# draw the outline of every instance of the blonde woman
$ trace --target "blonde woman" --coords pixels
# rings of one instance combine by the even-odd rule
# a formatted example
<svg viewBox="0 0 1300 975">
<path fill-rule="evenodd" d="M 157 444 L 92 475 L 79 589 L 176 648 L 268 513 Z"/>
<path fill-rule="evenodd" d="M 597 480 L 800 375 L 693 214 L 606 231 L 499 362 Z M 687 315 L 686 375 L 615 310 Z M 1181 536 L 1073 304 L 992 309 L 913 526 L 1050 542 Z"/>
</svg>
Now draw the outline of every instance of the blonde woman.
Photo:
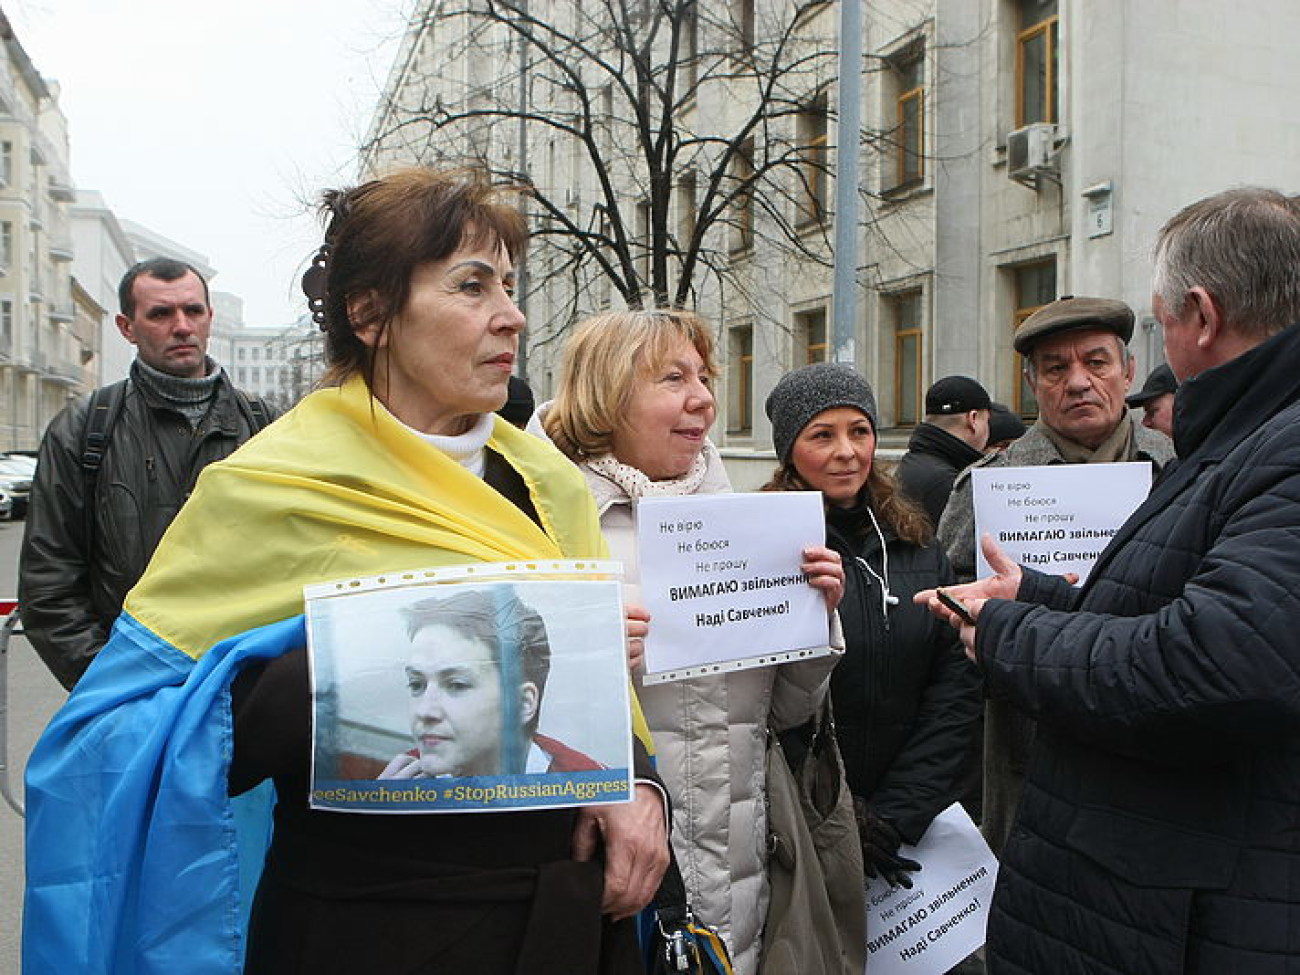
<svg viewBox="0 0 1300 975">
<path fill-rule="evenodd" d="M 600 314 L 580 324 L 566 347 L 561 382 L 555 401 L 541 407 L 535 423 L 580 467 L 595 498 L 611 554 L 626 564 L 629 603 L 637 603 L 636 502 L 647 497 L 728 492 L 731 488 L 719 455 L 707 436 L 717 414 L 711 385 L 717 372 L 712 337 L 700 317 L 685 311 L 640 310 Z M 768 895 L 765 801 L 765 737 L 768 726 L 780 731 L 808 722 L 823 699 L 836 656 L 637 688 L 658 750 L 658 769 L 673 799 L 673 843 L 694 912 L 723 933 L 739 975 L 757 972 Z M 843 589 L 843 571 L 836 554 L 810 538 L 803 568 L 833 610 Z"/>
</svg>

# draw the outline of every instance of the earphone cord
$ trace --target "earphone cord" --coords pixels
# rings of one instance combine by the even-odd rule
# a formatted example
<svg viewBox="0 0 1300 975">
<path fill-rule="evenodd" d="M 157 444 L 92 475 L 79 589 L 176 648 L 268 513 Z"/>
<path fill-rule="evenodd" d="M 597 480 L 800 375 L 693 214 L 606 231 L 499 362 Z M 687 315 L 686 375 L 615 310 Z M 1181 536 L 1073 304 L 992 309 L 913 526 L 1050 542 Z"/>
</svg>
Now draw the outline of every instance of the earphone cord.
<svg viewBox="0 0 1300 975">
<path fill-rule="evenodd" d="M 893 595 L 889 592 L 888 579 L 888 555 L 885 539 L 872 509 L 868 504 L 867 508 L 869 516 L 881 545 L 882 565 L 882 574 L 877 574 L 864 557 L 856 556 L 857 560 L 868 573 L 880 584 L 882 593 L 882 612 L 888 617 L 888 607 L 899 603 L 898 597 Z"/>
</svg>

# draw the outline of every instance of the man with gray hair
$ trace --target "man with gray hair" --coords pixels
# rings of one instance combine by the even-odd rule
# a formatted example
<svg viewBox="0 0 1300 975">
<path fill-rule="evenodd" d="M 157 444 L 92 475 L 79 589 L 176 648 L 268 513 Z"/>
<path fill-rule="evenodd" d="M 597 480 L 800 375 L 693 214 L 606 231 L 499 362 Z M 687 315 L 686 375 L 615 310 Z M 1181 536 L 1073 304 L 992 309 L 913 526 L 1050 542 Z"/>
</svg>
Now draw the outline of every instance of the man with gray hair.
<svg viewBox="0 0 1300 975">
<path fill-rule="evenodd" d="M 1039 309 L 1022 323 L 1012 342 L 1025 361 L 1025 376 L 1040 409 L 1037 421 L 1005 451 L 990 454 L 959 475 L 937 531 L 959 580 L 971 580 L 976 574 L 974 511 L 970 470 L 992 468 L 1143 461 L 1151 462 L 1154 478 L 1173 457 L 1173 446 L 1166 436 L 1138 425 L 1126 408 L 1125 397 L 1133 381 L 1135 367 L 1127 345 L 1134 328 L 1134 314 L 1126 303 L 1106 298 L 1065 296 Z M 985 710 L 981 830 L 995 852 L 1001 852 L 1018 803 L 1034 732 L 1033 723 L 1001 701 L 990 699 Z"/>
<path fill-rule="evenodd" d="M 955 589 L 977 621 L 960 629 L 969 654 L 982 666 L 989 691 L 1035 717 L 1040 731 L 1015 828 L 1004 851 L 988 929 L 989 972 L 1295 972 L 1300 906 L 1300 587 L 1300 286 L 1300 202 L 1274 191 L 1240 188 L 1183 208 L 1158 233 L 1152 309 L 1164 330 L 1165 356 L 1179 382 L 1174 434 L 1180 457 L 1107 546 L 1082 589 L 1014 564 L 985 538 L 985 553 L 997 575 Z M 918 596 L 951 620 L 932 593 Z"/>
</svg>

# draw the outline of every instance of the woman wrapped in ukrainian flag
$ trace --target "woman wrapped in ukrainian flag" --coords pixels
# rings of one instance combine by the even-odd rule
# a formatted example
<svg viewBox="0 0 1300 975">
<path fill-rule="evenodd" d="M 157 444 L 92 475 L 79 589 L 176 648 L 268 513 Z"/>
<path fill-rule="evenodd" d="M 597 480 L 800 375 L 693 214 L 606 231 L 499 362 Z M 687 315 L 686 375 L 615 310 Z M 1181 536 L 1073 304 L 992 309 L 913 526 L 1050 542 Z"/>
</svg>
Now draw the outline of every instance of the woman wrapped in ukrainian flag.
<svg viewBox="0 0 1300 975">
<path fill-rule="evenodd" d="M 652 897 L 667 861 L 663 803 L 656 788 L 641 784 L 631 804 L 523 812 L 382 816 L 309 810 L 311 707 L 302 606 L 303 584 L 423 567 L 526 559 L 599 557 L 604 551 L 597 515 L 580 473 L 553 448 L 493 416 L 504 401 L 524 319 L 513 301 L 514 267 L 526 244 L 524 221 L 503 192 L 477 174 L 409 170 L 325 196 L 326 239 L 303 283 L 325 334 L 330 371 L 323 386 L 227 460 L 207 469 L 127 603 L 110 640 L 41 739 L 28 764 L 24 969 L 26 973 L 463 973 L 621 973 L 641 970 L 631 917 Z M 267 779 L 274 783 L 273 832 L 256 813 Z M 247 929 L 243 908 L 256 888 Z"/>
</svg>

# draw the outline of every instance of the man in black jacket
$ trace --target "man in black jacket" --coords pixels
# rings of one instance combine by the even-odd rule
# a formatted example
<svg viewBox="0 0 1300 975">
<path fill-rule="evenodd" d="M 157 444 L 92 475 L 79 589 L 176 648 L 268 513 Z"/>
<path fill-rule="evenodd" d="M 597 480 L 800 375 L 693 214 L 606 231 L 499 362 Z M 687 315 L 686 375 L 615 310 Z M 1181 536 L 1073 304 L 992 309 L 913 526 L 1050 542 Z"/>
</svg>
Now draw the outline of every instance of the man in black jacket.
<svg viewBox="0 0 1300 975">
<path fill-rule="evenodd" d="M 1271 191 L 1242 188 L 1193 203 L 1166 223 L 1157 240 L 1153 312 L 1163 326 L 1166 357 L 1179 381 L 1173 434 L 1179 457 L 1102 554 L 1082 590 L 1013 564 L 986 538 L 985 551 L 998 575 L 958 588 L 978 622 L 960 631 L 991 692 L 1037 718 L 1039 731 L 1020 809 L 1002 860 L 988 931 L 989 972 L 1267 973 L 1300 971 L 1300 830 L 1300 420 L 1300 201 Z"/>
<path fill-rule="evenodd" d="M 937 526 L 958 473 L 982 457 L 989 438 L 991 399 L 982 385 L 973 379 L 963 376 L 949 376 L 935 382 L 926 393 L 926 414 L 923 422 L 916 427 L 909 441 L 908 450 L 899 461 L 896 475 L 905 494 L 925 509 L 933 525 Z"/>
<path fill-rule="evenodd" d="M 219 365 L 206 355 L 213 314 L 205 279 L 187 263 L 157 257 L 130 267 L 119 286 L 118 329 L 138 350 L 127 379 L 67 406 L 49 425 L 42 440 L 20 559 L 19 604 L 25 634 L 59 681 L 70 690 L 103 644 L 128 592 L 142 574 L 159 540 L 193 487 L 203 466 L 225 457 L 272 418 L 266 405 L 237 391 Z"/>
</svg>

